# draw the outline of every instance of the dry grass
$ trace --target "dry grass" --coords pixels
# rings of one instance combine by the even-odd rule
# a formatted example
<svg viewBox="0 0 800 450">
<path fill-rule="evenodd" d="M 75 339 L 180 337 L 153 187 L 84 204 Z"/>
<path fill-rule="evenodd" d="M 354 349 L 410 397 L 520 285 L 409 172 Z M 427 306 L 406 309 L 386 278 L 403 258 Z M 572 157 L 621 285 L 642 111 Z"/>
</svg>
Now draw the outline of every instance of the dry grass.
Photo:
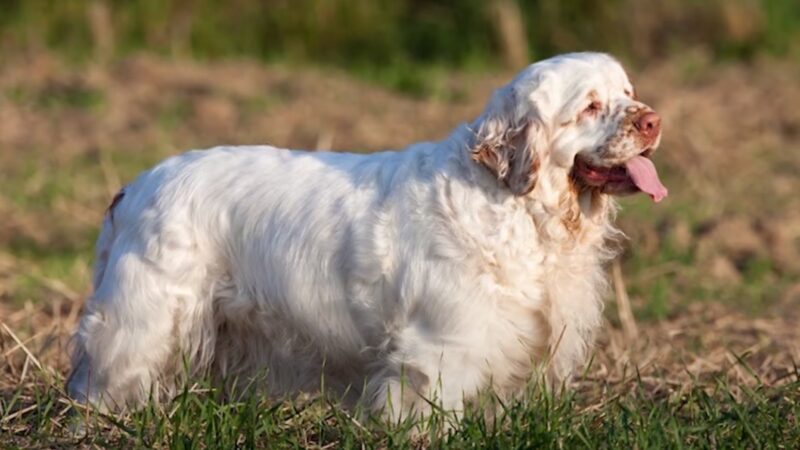
<svg viewBox="0 0 800 450">
<path fill-rule="evenodd" d="M 57 386 L 66 372 L 68 338 L 88 289 L 91 246 L 106 203 L 121 184 L 160 158 L 183 149 L 223 143 L 269 143 L 300 148 L 371 149 L 400 147 L 415 140 L 440 138 L 457 123 L 476 116 L 493 87 L 507 79 L 507 74 L 446 78 L 437 97 L 411 100 L 376 87 L 357 83 L 342 74 L 233 62 L 204 65 L 140 57 L 105 66 L 71 69 L 45 54 L 3 66 L 0 70 L 0 225 L 0 394 L 5 403 L 17 395 L 14 410 L 1 411 L 0 433 L 25 437 L 32 423 L 21 419 L 36 410 L 38 390 L 47 376 Z M 622 227 L 631 237 L 616 280 L 618 302 L 611 302 L 592 366 L 575 384 L 585 411 L 597 410 L 634 387 L 645 389 L 654 400 L 679 397 L 688 391 L 724 381 L 735 396 L 753 386 L 771 387 L 797 381 L 800 356 L 800 215 L 800 108 L 799 66 L 764 60 L 750 66 L 711 66 L 701 54 L 633 73 L 641 97 L 656 107 L 663 117 L 667 134 L 657 159 L 672 196 L 657 208 L 642 199 L 623 199 Z M 70 406 L 55 392 L 57 409 L 47 419 L 58 423 Z M 795 386 L 789 396 L 795 403 L 800 396 Z"/>
</svg>

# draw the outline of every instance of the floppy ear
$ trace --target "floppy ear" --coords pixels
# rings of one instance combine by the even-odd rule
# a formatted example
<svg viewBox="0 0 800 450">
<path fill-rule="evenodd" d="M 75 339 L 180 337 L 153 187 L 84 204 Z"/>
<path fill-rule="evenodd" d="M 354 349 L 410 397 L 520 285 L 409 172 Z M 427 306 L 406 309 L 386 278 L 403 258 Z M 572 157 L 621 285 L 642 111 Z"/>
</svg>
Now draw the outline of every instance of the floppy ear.
<svg viewBox="0 0 800 450">
<path fill-rule="evenodd" d="M 514 195 L 521 196 L 531 192 L 535 186 L 540 162 L 534 147 L 534 141 L 538 133 L 539 122 L 531 115 L 528 106 L 518 102 L 518 96 L 512 87 L 507 86 L 496 91 L 486 111 L 475 123 L 476 132 L 471 151 L 471 158 L 488 169 L 497 179 L 504 182 Z"/>
</svg>

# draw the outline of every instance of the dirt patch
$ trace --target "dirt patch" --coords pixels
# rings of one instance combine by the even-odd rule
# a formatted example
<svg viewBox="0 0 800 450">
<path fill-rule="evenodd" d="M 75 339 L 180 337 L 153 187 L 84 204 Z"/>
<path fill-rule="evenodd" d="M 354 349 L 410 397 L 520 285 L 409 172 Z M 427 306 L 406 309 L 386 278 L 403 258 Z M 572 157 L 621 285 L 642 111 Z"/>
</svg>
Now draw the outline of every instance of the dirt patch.
<svg viewBox="0 0 800 450">
<path fill-rule="evenodd" d="M 100 147 L 138 151 L 165 145 L 177 149 L 227 144 L 263 143 L 296 148 L 316 149 L 322 136 L 331 135 L 331 149 L 370 150 L 401 147 L 417 140 L 440 138 L 458 123 L 476 117 L 490 84 L 487 80 L 460 83 L 458 87 L 476 94 L 461 102 L 430 101 L 409 99 L 380 88 L 356 82 L 342 73 L 269 67 L 247 62 L 234 62 L 206 65 L 189 62 L 166 62 L 148 57 L 131 58 L 107 68 L 70 69 L 45 55 L 24 64 L 7 66 L 0 73 L 0 90 L 9 94 L 0 109 L 3 115 L 0 138 L 3 154 L 51 149 L 66 155 L 89 152 Z"/>
<path fill-rule="evenodd" d="M 716 303 L 691 305 L 686 314 L 675 318 L 639 327 L 639 334 L 634 338 L 627 336 L 619 329 L 607 323 L 599 338 L 597 355 L 592 368 L 585 378 L 577 383 L 580 388 L 599 394 L 596 390 L 622 388 L 634 381 L 654 393 L 666 395 L 678 394 L 697 385 L 715 386 L 719 382 L 727 383 L 734 392 L 741 392 L 742 387 L 759 385 L 774 386 L 794 380 L 797 374 L 796 362 L 800 360 L 800 330 L 793 324 L 797 317 L 767 317 L 755 318 L 736 312 Z"/>
</svg>

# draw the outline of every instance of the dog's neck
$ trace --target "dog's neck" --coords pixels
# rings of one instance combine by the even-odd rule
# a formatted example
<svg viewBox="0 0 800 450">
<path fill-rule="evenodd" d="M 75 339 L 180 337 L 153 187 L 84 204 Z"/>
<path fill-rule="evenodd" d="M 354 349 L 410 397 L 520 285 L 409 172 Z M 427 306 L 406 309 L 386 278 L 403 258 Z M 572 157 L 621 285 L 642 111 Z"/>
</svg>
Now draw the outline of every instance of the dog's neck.
<svg viewBox="0 0 800 450">
<path fill-rule="evenodd" d="M 540 172 L 536 188 L 527 197 L 527 209 L 545 242 L 556 243 L 562 249 L 577 249 L 589 246 L 603 247 L 606 239 L 614 232 L 612 221 L 616 209 L 613 200 L 606 195 L 590 189 L 582 189 L 571 180 L 568 169 L 544 163 Z"/>
</svg>

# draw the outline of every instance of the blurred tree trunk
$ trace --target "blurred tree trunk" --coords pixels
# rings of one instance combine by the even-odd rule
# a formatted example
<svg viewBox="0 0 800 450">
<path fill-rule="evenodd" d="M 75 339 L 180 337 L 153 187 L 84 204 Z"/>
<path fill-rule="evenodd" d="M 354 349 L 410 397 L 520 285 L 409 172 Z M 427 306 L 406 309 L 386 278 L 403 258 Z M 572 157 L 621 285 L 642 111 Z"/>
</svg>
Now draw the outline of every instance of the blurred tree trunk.
<svg viewBox="0 0 800 450">
<path fill-rule="evenodd" d="M 529 63 L 529 55 L 527 39 L 527 35 L 520 8 L 516 0 L 491 0 L 489 6 L 489 12 L 491 21 L 494 25 L 500 42 L 504 62 L 507 67 L 513 69 L 518 69 L 525 66 Z"/>
<path fill-rule="evenodd" d="M 194 55 L 194 49 L 192 48 L 191 37 L 193 23 L 196 6 L 194 0 L 179 0 L 174 3 L 169 15 L 170 19 L 167 29 L 170 50 L 172 57 L 181 56 Z"/>
<path fill-rule="evenodd" d="M 88 19 L 92 36 L 94 57 L 94 61 L 102 65 L 108 62 L 114 53 L 114 32 L 109 5 L 103 0 L 93 0 L 90 4 L 87 11 Z"/>
</svg>

